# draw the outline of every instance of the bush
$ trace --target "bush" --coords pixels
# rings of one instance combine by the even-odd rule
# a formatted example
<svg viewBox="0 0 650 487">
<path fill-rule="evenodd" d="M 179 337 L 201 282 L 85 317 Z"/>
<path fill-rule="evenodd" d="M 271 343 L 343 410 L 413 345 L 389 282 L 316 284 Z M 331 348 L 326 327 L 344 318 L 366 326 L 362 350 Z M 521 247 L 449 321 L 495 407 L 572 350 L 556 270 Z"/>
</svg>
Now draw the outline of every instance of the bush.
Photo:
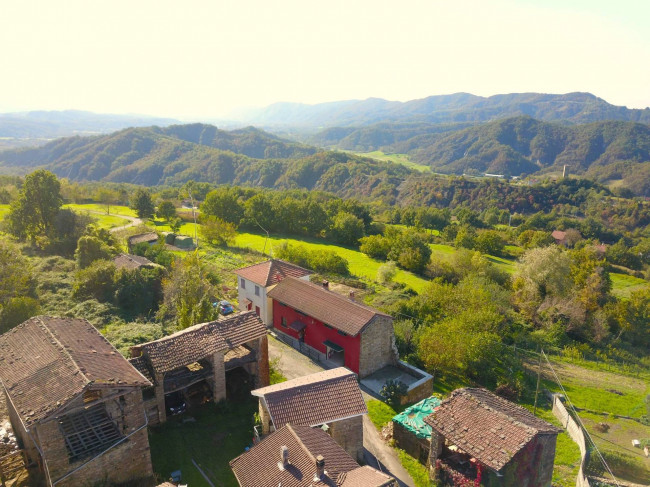
<svg viewBox="0 0 650 487">
<path fill-rule="evenodd" d="M 15 297 L 0 307 L 0 333 L 4 333 L 24 321 L 39 314 L 39 304 L 36 299 L 29 297 Z"/>
<path fill-rule="evenodd" d="M 110 247 L 97 237 L 93 236 L 83 236 L 78 239 L 77 248 L 74 254 L 78 267 L 81 269 L 88 267 L 91 263 L 97 260 L 106 260 L 111 258 L 114 252 Z"/>
<path fill-rule="evenodd" d="M 395 407 L 401 404 L 401 398 L 407 394 L 408 388 L 406 384 L 398 380 L 388 379 L 380 391 L 380 394 L 390 406 Z"/>
<path fill-rule="evenodd" d="M 98 260 L 89 265 L 87 268 L 79 270 L 75 275 L 75 280 L 73 286 L 73 297 L 78 300 L 94 298 L 101 302 L 112 301 L 115 290 L 115 279 L 116 267 L 112 262 L 104 260 Z"/>
<path fill-rule="evenodd" d="M 283 242 L 273 248 L 274 256 L 277 258 L 286 260 L 303 267 L 309 268 L 319 273 L 328 274 L 349 275 L 349 268 L 348 261 L 331 250 L 323 250 L 313 251 L 301 245 L 292 245 L 286 242 Z"/>
<path fill-rule="evenodd" d="M 394 278 L 397 271 L 396 265 L 394 261 L 390 261 L 380 266 L 377 272 L 377 280 L 382 284 L 387 284 L 393 281 Z"/>
<path fill-rule="evenodd" d="M 237 235 L 235 225 L 213 216 L 209 216 L 201 219 L 201 226 L 199 227 L 199 231 L 203 239 L 213 245 L 228 245 L 234 242 Z"/>
</svg>

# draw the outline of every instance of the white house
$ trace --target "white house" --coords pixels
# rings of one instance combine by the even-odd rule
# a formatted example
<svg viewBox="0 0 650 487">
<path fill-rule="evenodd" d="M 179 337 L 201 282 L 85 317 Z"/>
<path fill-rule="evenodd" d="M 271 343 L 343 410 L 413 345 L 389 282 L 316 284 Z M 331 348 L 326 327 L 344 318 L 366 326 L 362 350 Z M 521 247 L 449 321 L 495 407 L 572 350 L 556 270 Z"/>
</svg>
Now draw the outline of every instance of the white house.
<svg viewBox="0 0 650 487">
<path fill-rule="evenodd" d="M 270 327 L 273 323 L 273 316 L 272 301 L 266 294 L 279 282 L 288 276 L 308 281 L 312 271 L 282 260 L 272 259 L 267 261 L 236 270 L 235 273 L 238 277 L 238 297 L 240 310 L 254 310 L 264 323 Z"/>
</svg>

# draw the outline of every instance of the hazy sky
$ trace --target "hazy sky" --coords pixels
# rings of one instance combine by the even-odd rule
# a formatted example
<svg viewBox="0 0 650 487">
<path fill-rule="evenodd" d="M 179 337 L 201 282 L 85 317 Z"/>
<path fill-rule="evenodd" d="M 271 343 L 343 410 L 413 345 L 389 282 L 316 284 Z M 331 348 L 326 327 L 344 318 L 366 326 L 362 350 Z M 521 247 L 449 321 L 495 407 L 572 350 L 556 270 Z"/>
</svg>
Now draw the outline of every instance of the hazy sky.
<svg viewBox="0 0 650 487">
<path fill-rule="evenodd" d="M 473 1 L 451 0 L 325 0 L 232 0 L 194 1 L 100 0 L 3 0 L 0 10 L 0 111 L 77 109 L 115 113 L 136 113 L 187 118 L 223 116 L 239 106 L 262 106 L 279 101 L 312 103 L 372 97 L 405 100 L 464 91 L 479 95 L 528 91 L 552 93 L 587 91 L 618 105 L 639 108 L 650 106 L 650 0 L 487 0 Z"/>
</svg>

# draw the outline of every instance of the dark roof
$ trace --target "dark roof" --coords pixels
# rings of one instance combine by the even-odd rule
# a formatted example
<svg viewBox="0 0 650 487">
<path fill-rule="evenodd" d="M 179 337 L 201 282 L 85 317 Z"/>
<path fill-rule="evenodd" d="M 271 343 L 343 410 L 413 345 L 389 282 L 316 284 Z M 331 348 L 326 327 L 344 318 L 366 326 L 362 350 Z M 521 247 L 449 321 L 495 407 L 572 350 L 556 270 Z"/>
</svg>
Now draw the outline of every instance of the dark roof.
<svg viewBox="0 0 650 487">
<path fill-rule="evenodd" d="M 157 233 L 153 232 L 149 232 L 151 233 L 139 234 L 130 236 L 128 239 L 129 244 L 132 245 L 139 243 L 146 242 L 150 242 L 157 241 L 159 237 Z"/>
<path fill-rule="evenodd" d="M 23 423 L 28 426 L 45 418 L 89 387 L 138 387 L 151 385 L 90 323 L 82 319 L 39 316 L 28 320 L 0 336 L 0 378 Z"/>
<path fill-rule="evenodd" d="M 377 476 L 372 476 L 364 470 L 352 478 L 359 481 L 354 483 L 345 480 L 345 475 L 362 468 L 325 432 L 318 428 L 286 425 L 270 435 L 252 448 L 230 462 L 231 467 L 241 487 L 275 487 L 279 485 L 283 487 L 332 486 L 377 487 L 391 484 L 377 483 Z M 315 461 L 320 454 L 324 459 L 326 474 L 318 481 L 313 480 L 316 472 Z M 289 464 L 283 471 L 279 467 L 281 446 L 287 446 Z"/>
<path fill-rule="evenodd" d="M 130 358 L 127 360 L 148 380 L 153 384 L 154 382 L 154 377 L 152 376 L 152 372 L 148 365 L 147 360 L 144 356 L 138 356 L 140 357 Z"/>
<path fill-rule="evenodd" d="M 272 259 L 264 262 L 239 269 L 235 271 L 236 274 L 248 280 L 265 287 L 275 284 L 288 277 L 292 277 L 299 278 L 313 274 L 313 271 L 301 267 L 286 261 L 276 259 Z"/>
<path fill-rule="evenodd" d="M 558 434 L 559 429 L 537 417 L 527 410 L 484 389 L 474 388 L 464 388 L 453 391 L 449 398 L 443 401 L 425 421 L 434 429 L 452 443 L 484 464 L 497 471 L 501 470 L 516 454 L 538 434 Z"/>
<path fill-rule="evenodd" d="M 119 254 L 118 256 L 114 257 L 113 261 L 117 269 L 125 268 L 128 269 L 136 269 L 140 267 L 154 267 L 158 265 L 144 257 L 136 255 L 126 254 Z"/>
<path fill-rule="evenodd" d="M 377 316 L 390 316 L 375 309 L 359 303 L 349 298 L 323 288 L 323 286 L 293 278 L 287 278 L 280 282 L 269 292 L 268 296 L 303 313 L 350 335 L 355 336 Z"/>
<path fill-rule="evenodd" d="M 367 409 L 360 390 L 355 373 L 343 367 L 324 371 L 251 391 L 253 395 L 262 398 L 266 404 L 273 423 L 277 427 L 288 423 L 299 425 L 315 426 L 342 419 L 367 413 Z"/>
<path fill-rule="evenodd" d="M 198 324 L 157 340 L 133 347 L 147 357 L 149 366 L 158 373 L 168 372 L 200 360 L 218 351 L 224 351 L 234 348 L 247 342 L 261 337 L 266 334 L 266 328 L 254 311 L 247 311 L 230 315 L 219 320 L 202 324 Z"/>
</svg>

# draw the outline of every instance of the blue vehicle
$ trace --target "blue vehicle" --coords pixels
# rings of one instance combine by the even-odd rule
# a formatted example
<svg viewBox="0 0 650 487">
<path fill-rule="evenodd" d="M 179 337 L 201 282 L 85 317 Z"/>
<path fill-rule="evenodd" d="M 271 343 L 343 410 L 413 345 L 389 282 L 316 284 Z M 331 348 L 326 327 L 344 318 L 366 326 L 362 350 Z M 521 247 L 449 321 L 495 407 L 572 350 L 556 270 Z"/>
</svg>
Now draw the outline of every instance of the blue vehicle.
<svg viewBox="0 0 650 487">
<path fill-rule="evenodd" d="M 234 308 L 231 303 L 225 300 L 222 300 L 217 303 L 218 310 L 220 314 L 225 315 L 227 315 L 235 312 Z"/>
</svg>

